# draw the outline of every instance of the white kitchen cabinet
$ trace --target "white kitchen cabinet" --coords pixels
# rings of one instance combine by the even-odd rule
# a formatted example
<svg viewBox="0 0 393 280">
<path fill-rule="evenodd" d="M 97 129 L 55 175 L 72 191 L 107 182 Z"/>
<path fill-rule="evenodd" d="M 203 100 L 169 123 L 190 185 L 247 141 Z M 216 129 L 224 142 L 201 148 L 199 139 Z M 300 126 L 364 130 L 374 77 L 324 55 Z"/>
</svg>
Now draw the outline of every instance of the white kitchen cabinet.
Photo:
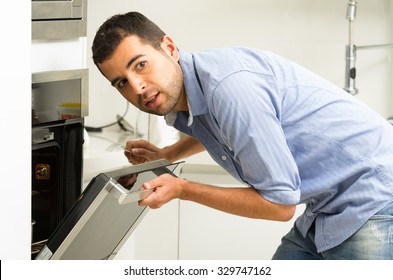
<svg viewBox="0 0 393 280">
<path fill-rule="evenodd" d="M 146 260 L 178 260 L 178 218 L 179 200 L 174 200 L 158 209 L 149 211 L 137 227 L 128 240 L 121 249 L 115 258 L 117 260 L 125 259 Z"/>
<path fill-rule="evenodd" d="M 199 260 L 214 259 L 224 260 L 235 259 L 241 260 L 248 259 L 270 259 L 280 243 L 281 237 L 289 231 L 298 215 L 304 210 L 303 206 L 299 207 L 293 219 L 288 222 L 282 222 L 251 219 L 229 214 L 219 211 L 188 201 L 180 201 L 179 240 L 179 258 L 184 260 L 191 259 Z M 216 165 L 185 165 L 181 176 L 186 179 L 204 183 L 226 187 L 238 187 L 242 185 L 238 182 L 222 169 Z"/>
</svg>

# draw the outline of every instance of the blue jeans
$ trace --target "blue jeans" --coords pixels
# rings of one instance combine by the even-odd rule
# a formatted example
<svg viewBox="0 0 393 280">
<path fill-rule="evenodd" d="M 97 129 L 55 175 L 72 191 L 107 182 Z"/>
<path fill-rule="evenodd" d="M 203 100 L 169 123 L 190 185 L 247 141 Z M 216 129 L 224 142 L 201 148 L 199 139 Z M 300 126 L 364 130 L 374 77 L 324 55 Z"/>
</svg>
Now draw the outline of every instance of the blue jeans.
<svg viewBox="0 0 393 280">
<path fill-rule="evenodd" d="M 277 260 L 393 260 L 393 202 L 373 216 L 353 235 L 341 244 L 331 249 L 318 253 L 314 241 L 314 227 L 310 228 L 305 239 L 295 226 L 291 229 L 289 233 L 282 238 L 280 246 L 277 249 L 272 259 Z"/>
</svg>

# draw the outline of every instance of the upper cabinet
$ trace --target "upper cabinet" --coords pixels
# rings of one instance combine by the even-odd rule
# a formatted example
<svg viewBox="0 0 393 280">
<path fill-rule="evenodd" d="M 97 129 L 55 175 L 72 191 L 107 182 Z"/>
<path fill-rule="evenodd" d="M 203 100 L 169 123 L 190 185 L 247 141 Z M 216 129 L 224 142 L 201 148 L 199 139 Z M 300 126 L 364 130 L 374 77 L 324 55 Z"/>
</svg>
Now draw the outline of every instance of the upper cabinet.
<svg viewBox="0 0 393 280">
<path fill-rule="evenodd" d="M 87 31 L 87 0 L 32 0 L 32 39 L 66 39 L 78 37 L 86 37 Z"/>
</svg>

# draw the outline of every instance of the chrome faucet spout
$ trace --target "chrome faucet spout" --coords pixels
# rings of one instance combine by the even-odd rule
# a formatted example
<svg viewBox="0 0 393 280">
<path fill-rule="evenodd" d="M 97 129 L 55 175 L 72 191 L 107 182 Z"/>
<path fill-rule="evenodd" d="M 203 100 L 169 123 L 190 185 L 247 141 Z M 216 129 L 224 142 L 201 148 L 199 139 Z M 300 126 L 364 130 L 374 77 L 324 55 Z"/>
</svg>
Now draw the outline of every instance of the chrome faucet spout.
<svg viewBox="0 0 393 280">
<path fill-rule="evenodd" d="M 346 17 L 349 21 L 349 43 L 346 47 L 346 58 L 345 81 L 345 86 L 344 90 L 353 95 L 358 94 L 358 89 L 355 87 L 356 71 L 355 63 L 356 59 L 356 47 L 354 43 L 354 21 L 356 16 L 357 2 L 353 0 L 349 0 L 347 8 L 347 12 Z"/>
<path fill-rule="evenodd" d="M 353 95 L 357 94 L 358 90 L 355 85 L 356 73 L 356 68 L 355 64 L 356 58 L 356 46 L 354 45 L 347 45 L 346 48 L 346 65 L 345 74 L 346 78 L 345 82 L 345 86 L 344 90 Z"/>
</svg>

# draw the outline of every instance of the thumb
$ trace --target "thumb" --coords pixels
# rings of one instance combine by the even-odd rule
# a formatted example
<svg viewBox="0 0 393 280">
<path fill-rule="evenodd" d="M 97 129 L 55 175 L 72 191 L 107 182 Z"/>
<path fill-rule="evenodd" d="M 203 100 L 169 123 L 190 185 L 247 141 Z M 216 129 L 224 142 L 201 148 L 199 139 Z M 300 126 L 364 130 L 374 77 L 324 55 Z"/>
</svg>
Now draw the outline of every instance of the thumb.
<svg viewBox="0 0 393 280">
<path fill-rule="evenodd" d="M 152 182 L 145 182 L 144 184 L 143 182 L 142 189 L 146 189 L 145 190 L 154 188 L 151 183 Z"/>
<path fill-rule="evenodd" d="M 155 178 L 151 180 L 147 181 L 142 184 L 142 188 L 145 189 L 154 189 L 158 187 L 161 187 L 162 185 L 162 181 L 161 183 L 160 177 L 156 177 L 158 178 Z"/>
</svg>

